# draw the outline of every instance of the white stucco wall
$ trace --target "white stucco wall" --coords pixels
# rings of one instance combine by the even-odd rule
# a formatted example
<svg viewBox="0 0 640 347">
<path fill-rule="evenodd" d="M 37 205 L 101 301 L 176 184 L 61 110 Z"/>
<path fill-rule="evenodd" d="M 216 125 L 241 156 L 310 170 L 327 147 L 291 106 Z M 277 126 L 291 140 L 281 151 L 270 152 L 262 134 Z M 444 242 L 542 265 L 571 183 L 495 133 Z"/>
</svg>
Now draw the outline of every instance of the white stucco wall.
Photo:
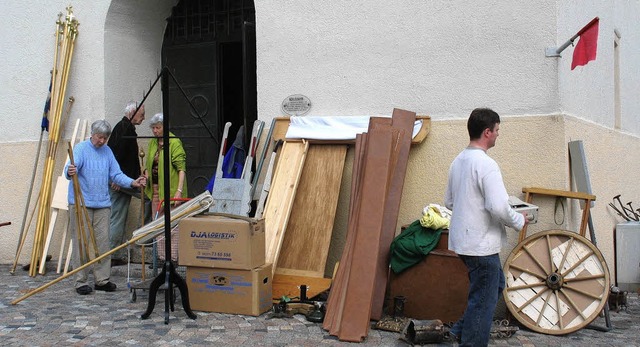
<svg viewBox="0 0 640 347">
<path fill-rule="evenodd" d="M 615 29 L 621 34 L 619 50 L 620 58 L 620 86 L 621 130 L 636 135 L 640 135 L 640 125 L 638 113 L 640 102 L 637 93 L 640 83 L 640 32 L 638 21 L 640 17 L 640 3 L 636 1 L 594 1 L 581 2 L 569 1 L 560 1 L 558 12 L 558 46 L 570 38 L 595 17 L 600 17 L 597 58 L 586 65 L 570 69 L 574 47 L 569 46 L 559 59 L 559 92 L 562 110 L 566 113 L 590 120 L 609 128 L 613 128 L 615 123 L 614 72 L 614 49 Z"/>
<path fill-rule="evenodd" d="M 13 0 L 0 2 L 0 9 L 7 20 L 0 38 L 0 55 L 3 59 L 3 70 L 0 74 L 0 86 L 10 92 L 0 93 L 0 103 L 3 125 L 0 129 L 0 138 L 2 142 L 24 141 L 33 141 L 38 139 L 40 131 L 40 123 L 53 63 L 55 24 L 59 12 L 66 14 L 65 8 L 69 5 L 68 1 L 25 2 Z M 74 96 L 75 100 L 70 116 L 70 120 L 88 115 L 102 115 L 104 108 L 104 88 L 103 79 L 95 76 L 104 76 L 103 31 L 106 11 L 110 2 L 104 1 L 73 3 L 73 12 L 79 22 L 78 35 L 73 54 L 69 80 L 67 87 L 67 96 Z"/>
<path fill-rule="evenodd" d="M 161 69 L 161 50 L 167 18 L 171 16 L 171 9 L 177 1 L 172 0 L 160 1 L 137 1 L 117 0 L 111 2 L 104 30 L 105 79 L 105 112 L 108 121 L 114 124 L 122 118 L 125 103 L 130 100 L 140 102 L 151 86 Z M 146 119 L 151 118 L 155 113 L 162 112 L 161 86 L 158 82 L 145 102 Z M 136 130 L 140 136 L 151 136 L 151 132 L 146 122 Z"/>
<path fill-rule="evenodd" d="M 392 4 L 381 1 L 331 1 L 322 2 L 300 1 L 282 1 L 256 2 L 258 73 L 258 103 L 261 119 L 281 115 L 280 104 L 287 95 L 299 93 L 309 96 L 313 104 L 310 115 L 339 115 L 390 114 L 394 106 L 438 117 L 466 117 L 473 108 L 485 105 L 507 114 L 545 114 L 558 109 L 555 61 L 544 57 L 544 47 L 555 40 L 556 1 L 515 2 L 429 1 L 397 1 Z"/>
</svg>

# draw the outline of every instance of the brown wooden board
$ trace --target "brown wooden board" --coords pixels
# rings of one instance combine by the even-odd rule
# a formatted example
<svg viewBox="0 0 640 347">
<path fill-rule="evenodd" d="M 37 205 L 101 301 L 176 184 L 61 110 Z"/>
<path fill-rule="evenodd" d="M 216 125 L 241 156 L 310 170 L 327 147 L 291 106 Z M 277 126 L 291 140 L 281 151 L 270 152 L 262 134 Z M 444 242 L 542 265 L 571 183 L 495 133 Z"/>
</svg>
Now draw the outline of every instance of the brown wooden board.
<svg viewBox="0 0 640 347">
<path fill-rule="evenodd" d="M 295 198 L 297 187 L 304 163 L 308 147 L 308 142 L 285 142 L 281 151 L 263 214 L 265 221 L 265 244 L 266 248 L 265 257 L 265 262 L 273 264 L 273 270 L 277 267 L 278 258 L 289 218 L 292 204 Z"/>
<path fill-rule="evenodd" d="M 287 227 L 280 252 L 276 273 L 288 269 L 304 271 L 310 276 L 323 278 L 329 249 L 347 149 L 347 145 L 310 145 L 307 154 Z"/>
<path fill-rule="evenodd" d="M 336 336 L 339 334 L 343 308 L 350 268 L 353 250 L 355 243 L 355 217 L 359 211 L 360 201 L 360 186 L 362 182 L 362 165 L 366 151 L 366 142 L 368 137 L 366 133 L 356 135 L 355 157 L 354 160 L 350 193 L 349 216 L 347 231 L 347 237 L 341 257 L 332 285 L 327 302 L 325 318 L 322 327 L 332 335 Z"/>
<path fill-rule="evenodd" d="M 395 236 L 396 228 L 402 195 L 411 142 L 411 135 L 416 114 L 413 112 L 394 108 L 390 125 L 386 125 L 388 121 L 381 122 L 384 118 L 375 117 L 370 120 L 370 128 L 374 129 L 379 126 L 378 122 L 383 126 L 390 126 L 399 130 L 398 153 L 395 163 L 391 171 L 390 183 L 387 201 L 384 211 L 384 219 L 380 242 L 379 254 L 377 260 L 376 277 L 370 318 L 373 320 L 378 320 L 382 318 L 385 294 L 387 288 L 389 271 L 389 254 L 391 242 Z"/>
<path fill-rule="evenodd" d="M 397 139 L 397 131 L 375 129 L 368 132 L 367 153 L 363 167 L 364 171 L 361 196 L 361 205 L 357 220 L 355 245 L 352 256 L 351 269 L 347 285 L 345 303 L 343 308 L 339 339 L 345 341 L 358 342 L 368 335 L 369 321 L 375 276 L 376 260 L 378 253 L 383 214 L 379 212 L 384 210 L 389 184 L 390 168 L 389 161 L 393 151 L 393 146 Z"/>
</svg>

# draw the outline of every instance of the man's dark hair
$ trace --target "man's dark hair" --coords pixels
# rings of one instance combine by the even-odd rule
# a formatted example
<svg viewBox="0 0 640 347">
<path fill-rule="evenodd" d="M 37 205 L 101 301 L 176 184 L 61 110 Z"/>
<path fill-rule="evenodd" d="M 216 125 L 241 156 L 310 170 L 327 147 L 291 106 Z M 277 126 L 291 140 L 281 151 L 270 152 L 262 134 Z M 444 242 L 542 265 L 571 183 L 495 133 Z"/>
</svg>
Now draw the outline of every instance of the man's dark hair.
<svg viewBox="0 0 640 347">
<path fill-rule="evenodd" d="M 494 128 L 495 124 L 500 123 L 500 118 L 498 114 L 494 111 L 488 108 L 475 108 L 471 113 L 468 119 L 467 126 L 468 131 L 470 140 L 475 140 L 480 138 L 483 131 L 487 128 L 491 130 Z"/>
</svg>

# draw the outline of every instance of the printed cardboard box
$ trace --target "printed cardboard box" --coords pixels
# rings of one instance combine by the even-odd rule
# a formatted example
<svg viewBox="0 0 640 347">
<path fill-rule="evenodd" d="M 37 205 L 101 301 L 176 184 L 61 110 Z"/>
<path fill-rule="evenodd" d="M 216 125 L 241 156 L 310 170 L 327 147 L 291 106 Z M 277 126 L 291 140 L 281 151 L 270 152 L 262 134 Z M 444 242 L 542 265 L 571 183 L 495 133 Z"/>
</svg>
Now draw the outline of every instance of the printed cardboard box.
<svg viewBox="0 0 640 347">
<path fill-rule="evenodd" d="M 257 316 L 270 310 L 272 306 L 272 264 L 266 264 L 260 267 L 250 270 L 243 270 L 212 268 L 188 267 L 186 273 L 188 292 L 190 305 L 193 310 L 202 311 Z"/>
<path fill-rule="evenodd" d="M 179 223 L 179 254 L 178 261 L 179 265 L 188 266 L 247 270 L 257 268 L 265 263 L 265 228 L 264 219 L 257 220 L 241 216 L 234 218 L 212 214 L 206 214 L 185 218 Z"/>
</svg>

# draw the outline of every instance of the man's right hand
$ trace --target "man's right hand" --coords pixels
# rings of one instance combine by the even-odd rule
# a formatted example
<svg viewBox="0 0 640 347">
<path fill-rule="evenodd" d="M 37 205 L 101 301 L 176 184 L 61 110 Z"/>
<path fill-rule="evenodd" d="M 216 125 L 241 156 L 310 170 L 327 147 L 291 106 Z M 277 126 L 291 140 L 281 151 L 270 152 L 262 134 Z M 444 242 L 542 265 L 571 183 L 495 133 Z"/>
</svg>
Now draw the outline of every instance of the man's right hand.
<svg viewBox="0 0 640 347">
<path fill-rule="evenodd" d="M 119 191 L 120 190 L 120 186 L 112 182 L 111 185 L 111 189 L 115 191 Z"/>
<path fill-rule="evenodd" d="M 524 220 L 524 225 L 528 225 L 530 221 L 528 214 L 525 212 L 521 212 L 522 216 L 523 214 Z"/>
</svg>

